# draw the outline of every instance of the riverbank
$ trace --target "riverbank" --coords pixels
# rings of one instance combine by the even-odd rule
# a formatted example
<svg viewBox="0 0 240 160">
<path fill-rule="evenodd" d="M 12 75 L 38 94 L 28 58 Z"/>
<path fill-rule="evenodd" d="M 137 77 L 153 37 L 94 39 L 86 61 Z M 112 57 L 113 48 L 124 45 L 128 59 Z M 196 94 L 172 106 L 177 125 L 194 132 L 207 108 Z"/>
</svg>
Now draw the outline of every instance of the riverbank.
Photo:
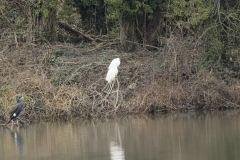
<svg viewBox="0 0 240 160">
<path fill-rule="evenodd" d="M 76 45 L 59 43 L 55 45 L 44 44 L 38 45 L 27 45 L 17 48 L 6 47 L 1 54 L 0 84 L 1 88 L 0 93 L 0 116 L 3 121 L 7 119 L 9 110 L 15 103 L 15 95 L 21 95 L 25 97 L 25 107 L 20 116 L 21 119 L 30 121 L 47 120 L 66 119 L 80 117 L 85 119 L 118 116 L 116 115 L 144 114 L 166 112 L 177 110 L 189 110 L 239 108 L 240 104 L 240 87 L 239 80 L 231 75 L 234 74 L 223 69 L 220 71 L 214 68 L 206 68 L 203 64 L 200 54 L 194 54 L 190 52 L 170 52 L 164 49 L 156 51 L 143 51 L 139 50 L 133 53 L 126 53 L 115 48 L 92 49 L 90 44 L 80 44 Z M 112 59 L 117 57 L 121 58 L 121 63 L 119 68 L 118 81 L 115 82 L 112 92 L 108 92 L 105 88 L 106 84 L 105 77 L 107 73 L 107 69 Z"/>
</svg>

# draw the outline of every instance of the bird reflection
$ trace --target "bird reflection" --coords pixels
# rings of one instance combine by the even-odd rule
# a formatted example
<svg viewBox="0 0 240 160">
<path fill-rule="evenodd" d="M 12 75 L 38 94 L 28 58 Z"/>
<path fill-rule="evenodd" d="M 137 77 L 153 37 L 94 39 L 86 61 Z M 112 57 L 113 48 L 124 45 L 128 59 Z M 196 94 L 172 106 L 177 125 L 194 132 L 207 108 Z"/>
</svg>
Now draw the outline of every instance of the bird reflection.
<svg viewBox="0 0 240 160">
<path fill-rule="evenodd" d="M 9 134 L 10 134 L 13 141 L 15 145 L 15 146 L 17 149 L 19 153 L 18 154 L 20 160 L 22 159 L 23 155 L 23 149 L 24 145 L 23 144 L 23 140 L 22 136 L 17 132 L 19 131 L 14 131 L 7 127 L 5 127 Z M 16 129 L 19 130 L 19 127 Z"/>
<path fill-rule="evenodd" d="M 125 160 L 124 150 L 121 146 L 114 142 L 110 142 L 110 150 L 111 160 Z"/>
</svg>

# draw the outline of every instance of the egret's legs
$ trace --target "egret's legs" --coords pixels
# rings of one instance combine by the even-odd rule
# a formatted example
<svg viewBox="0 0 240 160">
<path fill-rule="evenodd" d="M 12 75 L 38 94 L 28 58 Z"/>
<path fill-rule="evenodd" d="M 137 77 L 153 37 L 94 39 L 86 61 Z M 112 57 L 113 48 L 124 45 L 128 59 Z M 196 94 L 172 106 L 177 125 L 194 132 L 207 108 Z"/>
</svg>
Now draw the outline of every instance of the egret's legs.
<svg viewBox="0 0 240 160">
<path fill-rule="evenodd" d="M 113 88 L 115 83 L 115 77 L 114 79 L 109 86 L 109 90 L 108 93 L 111 94 Z"/>
<path fill-rule="evenodd" d="M 116 111 L 118 107 L 117 106 L 118 101 L 119 89 L 119 83 L 117 78 L 116 77 L 117 85 L 117 92 L 115 105 L 115 109 Z"/>
<path fill-rule="evenodd" d="M 106 94 L 104 98 L 105 99 L 111 94 L 115 92 L 116 92 L 116 98 L 115 96 L 116 100 L 114 105 L 115 111 L 118 109 L 117 103 L 118 105 L 119 93 L 119 86 L 120 88 L 119 82 L 117 77 L 115 77 L 113 81 L 111 83 L 107 83 L 103 89 L 103 90 Z M 112 91 L 116 82 L 117 82 L 117 87 L 116 91 Z"/>
<path fill-rule="evenodd" d="M 106 84 L 104 88 L 101 90 L 103 91 L 107 93 L 107 94 L 111 94 L 113 88 L 115 83 L 115 79 L 111 82 Z"/>
</svg>

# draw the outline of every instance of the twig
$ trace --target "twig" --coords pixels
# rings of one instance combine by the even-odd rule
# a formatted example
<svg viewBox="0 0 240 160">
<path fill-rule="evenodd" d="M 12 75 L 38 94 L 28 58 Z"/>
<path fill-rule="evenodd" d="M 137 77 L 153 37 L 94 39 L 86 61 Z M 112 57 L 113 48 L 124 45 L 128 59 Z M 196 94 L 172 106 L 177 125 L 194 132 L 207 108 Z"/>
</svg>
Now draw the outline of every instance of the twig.
<svg viewBox="0 0 240 160">
<path fill-rule="evenodd" d="M 146 47 L 149 47 L 154 48 L 160 50 L 161 48 L 160 47 L 156 47 L 151 45 L 145 44 Z M 140 43 L 127 40 L 125 41 L 127 42 L 135 44 L 142 45 L 144 45 Z"/>
<path fill-rule="evenodd" d="M 118 100 L 119 88 L 119 83 L 117 77 L 116 80 L 118 85 L 117 92 L 117 93 L 115 106 L 115 110 L 119 109 L 118 108 L 117 106 Z"/>
<path fill-rule="evenodd" d="M 0 53 L 1 58 L 2 56 L 3 62 L 4 60 L 7 64 L 7 62 L 2 54 L 3 53 L 7 50 L 8 46 L 8 44 Z"/>
</svg>

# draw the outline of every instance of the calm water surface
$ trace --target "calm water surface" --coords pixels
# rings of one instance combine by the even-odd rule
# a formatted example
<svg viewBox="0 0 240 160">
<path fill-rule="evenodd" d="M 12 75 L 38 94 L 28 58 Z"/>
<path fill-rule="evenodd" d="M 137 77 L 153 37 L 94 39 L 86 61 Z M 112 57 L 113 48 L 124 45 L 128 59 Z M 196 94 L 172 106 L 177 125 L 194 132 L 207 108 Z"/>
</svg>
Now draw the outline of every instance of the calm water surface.
<svg viewBox="0 0 240 160">
<path fill-rule="evenodd" d="M 151 160 L 235 160 L 240 159 L 240 111 L 223 111 L 225 112 L 187 113 L 183 113 L 164 115 L 160 115 L 153 117 L 127 117 L 115 120 L 107 120 L 95 122 L 87 121 L 75 121 L 63 123 L 47 123 L 31 124 L 27 126 L 9 128 L 0 126 L 0 160 L 80 160 Z"/>
</svg>

